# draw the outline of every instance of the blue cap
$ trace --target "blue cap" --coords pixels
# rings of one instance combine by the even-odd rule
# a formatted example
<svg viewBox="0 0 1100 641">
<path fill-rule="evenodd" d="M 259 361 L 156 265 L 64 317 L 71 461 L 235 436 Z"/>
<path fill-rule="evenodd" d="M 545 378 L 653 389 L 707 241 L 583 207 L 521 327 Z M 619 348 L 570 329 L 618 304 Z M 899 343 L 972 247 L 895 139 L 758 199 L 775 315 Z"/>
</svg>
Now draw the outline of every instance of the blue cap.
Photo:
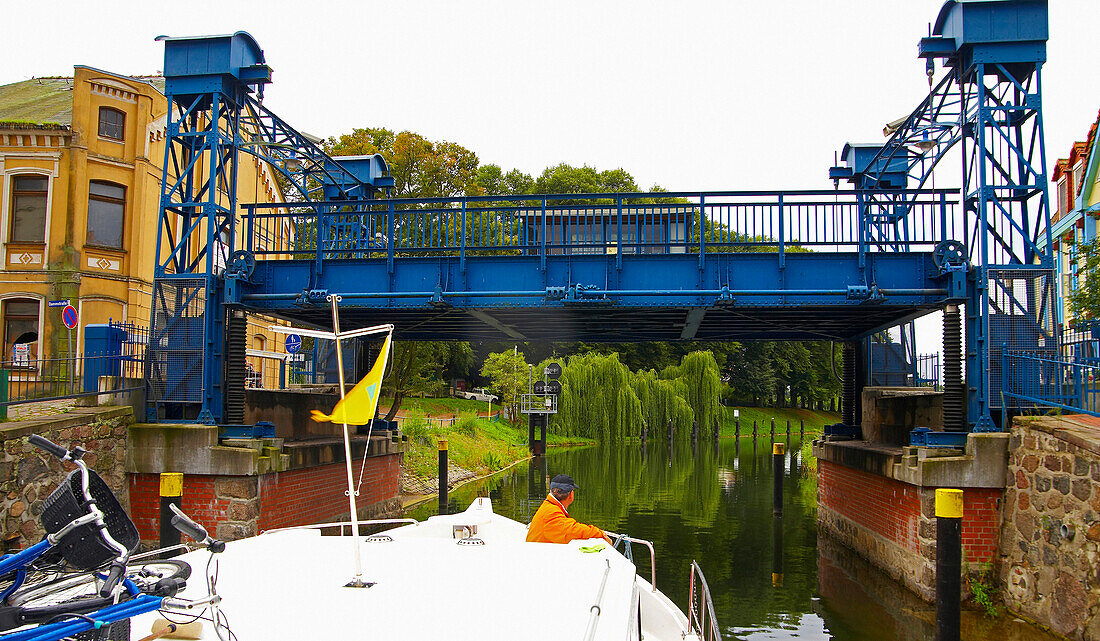
<svg viewBox="0 0 1100 641">
<path fill-rule="evenodd" d="M 571 491 L 575 489 L 579 489 L 579 487 L 570 476 L 563 474 L 559 474 L 552 478 L 550 484 L 550 489 L 559 489 Z"/>
</svg>

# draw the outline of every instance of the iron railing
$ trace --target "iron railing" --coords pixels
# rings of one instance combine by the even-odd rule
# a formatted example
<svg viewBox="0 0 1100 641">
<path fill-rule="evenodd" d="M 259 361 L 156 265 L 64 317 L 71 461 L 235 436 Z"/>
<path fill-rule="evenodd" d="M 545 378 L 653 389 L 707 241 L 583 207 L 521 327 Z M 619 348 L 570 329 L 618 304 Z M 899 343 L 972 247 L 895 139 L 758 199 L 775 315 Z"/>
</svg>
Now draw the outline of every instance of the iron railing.
<svg viewBox="0 0 1100 641">
<path fill-rule="evenodd" d="M 1036 350 L 1011 350 L 1004 347 L 1001 358 L 1002 378 L 1002 393 L 1007 407 L 1020 409 L 1030 407 L 1048 407 L 1100 416 L 1100 365 L 1070 361 L 1059 358 L 1054 349 Z"/>
<path fill-rule="evenodd" d="M 145 347 L 148 341 L 148 329 L 135 324 L 110 321 L 114 338 L 109 353 L 82 354 L 78 353 L 48 358 L 28 358 L 0 361 L 0 413 L 0 417 L 7 417 L 7 407 L 38 402 L 134 392 L 144 387 L 144 361 Z"/>
<path fill-rule="evenodd" d="M 939 353 L 918 355 L 916 365 L 917 379 L 914 385 L 924 387 L 931 387 L 938 391 L 940 390 L 941 380 L 940 357 Z"/>
<path fill-rule="evenodd" d="M 688 614 L 690 632 L 694 633 L 700 641 L 721 641 L 722 638 L 714 609 L 713 600 L 704 576 L 697 562 L 693 560 L 690 575 Z"/>
<path fill-rule="evenodd" d="M 966 230 L 952 190 L 913 190 L 893 192 L 891 202 L 866 200 L 858 191 L 820 191 L 776 192 L 737 191 L 628 194 L 573 194 L 244 204 L 244 248 L 259 260 L 396 258 L 418 256 L 509 255 L 650 254 L 729 252 L 849 251 L 858 252 L 930 251 L 943 239 L 965 240 Z"/>
</svg>

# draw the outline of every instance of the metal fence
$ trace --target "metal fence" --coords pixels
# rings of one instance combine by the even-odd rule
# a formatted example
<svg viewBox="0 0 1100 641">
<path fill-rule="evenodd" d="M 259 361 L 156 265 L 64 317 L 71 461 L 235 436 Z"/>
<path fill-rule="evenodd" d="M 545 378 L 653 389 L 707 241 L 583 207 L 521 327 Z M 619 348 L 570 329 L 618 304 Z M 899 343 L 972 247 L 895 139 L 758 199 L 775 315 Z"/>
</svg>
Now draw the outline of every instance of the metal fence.
<svg viewBox="0 0 1100 641">
<path fill-rule="evenodd" d="M 1006 407 L 1018 409 L 1048 407 L 1100 416 L 1100 366 L 1063 360 L 1052 349 L 1040 350 L 1019 350 L 1003 349 L 1001 363 L 1002 372 L 1001 387 Z"/>
<path fill-rule="evenodd" d="M 940 353 L 918 355 L 916 368 L 917 374 L 916 386 L 932 387 L 938 392 L 941 388 L 941 376 Z"/>
<path fill-rule="evenodd" d="M 421 256 L 600 254 L 642 254 L 759 251 L 780 253 L 810 249 L 817 251 L 929 251 L 943 238 L 964 241 L 967 233 L 952 190 L 911 190 L 894 192 L 890 202 L 873 202 L 854 191 L 723 192 L 537 195 L 262 204 L 243 204 L 244 248 L 261 260 L 387 258 Z"/>
<path fill-rule="evenodd" d="M 30 403 L 134 392 L 144 386 L 144 356 L 148 335 L 147 329 L 131 323 L 109 322 L 113 339 L 107 353 L 76 353 L 66 356 L 0 361 L 0 417 L 6 417 L 8 407 Z"/>
</svg>

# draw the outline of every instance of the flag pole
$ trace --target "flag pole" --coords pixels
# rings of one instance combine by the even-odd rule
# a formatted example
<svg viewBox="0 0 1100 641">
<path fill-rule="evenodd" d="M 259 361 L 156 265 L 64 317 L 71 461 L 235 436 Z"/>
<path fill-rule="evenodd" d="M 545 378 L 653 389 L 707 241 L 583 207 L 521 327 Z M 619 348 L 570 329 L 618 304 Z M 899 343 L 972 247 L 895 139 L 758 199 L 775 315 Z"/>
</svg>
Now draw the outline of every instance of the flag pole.
<svg viewBox="0 0 1100 641">
<path fill-rule="evenodd" d="M 356 503 L 356 493 L 353 483 L 352 458 L 348 423 L 346 421 L 347 411 L 344 411 L 343 434 L 348 488 L 346 494 L 349 500 L 350 519 L 352 527 L 352 539 L 354 552 L 355 576 L 345 587 L 369 587 L 362 579 L 362 567 L 360 534 Z M 337 357 L 340 397 L 343 402 L 345 395 L 344 375 L 338 312 L 338 306 L 341 296 L 334 294 L 326 296 L 331 303 L 335 346 Z M 369 448 L 369 438 L 362 455 L 367 456 Z"/>
</svg>

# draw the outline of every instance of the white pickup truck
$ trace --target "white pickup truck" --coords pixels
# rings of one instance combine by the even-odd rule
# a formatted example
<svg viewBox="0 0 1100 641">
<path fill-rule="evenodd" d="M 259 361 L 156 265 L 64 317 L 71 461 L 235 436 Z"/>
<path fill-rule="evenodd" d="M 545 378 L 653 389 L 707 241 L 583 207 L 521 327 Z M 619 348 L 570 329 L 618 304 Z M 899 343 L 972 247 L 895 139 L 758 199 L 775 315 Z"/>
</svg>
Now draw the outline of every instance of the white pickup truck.
<svg viewBox="0 0 1100 641">
<path fill-rule="evenodd" d="M 491 393 L 484 388 L 474 388 L 471 390 L 460 390 L 456 391 L 455 395 L 460 398 L 464 398 L 478 401 L 487 402 L 491 401 L 495 402 L 499 401 L 499 397 Z"/>
</svg>

